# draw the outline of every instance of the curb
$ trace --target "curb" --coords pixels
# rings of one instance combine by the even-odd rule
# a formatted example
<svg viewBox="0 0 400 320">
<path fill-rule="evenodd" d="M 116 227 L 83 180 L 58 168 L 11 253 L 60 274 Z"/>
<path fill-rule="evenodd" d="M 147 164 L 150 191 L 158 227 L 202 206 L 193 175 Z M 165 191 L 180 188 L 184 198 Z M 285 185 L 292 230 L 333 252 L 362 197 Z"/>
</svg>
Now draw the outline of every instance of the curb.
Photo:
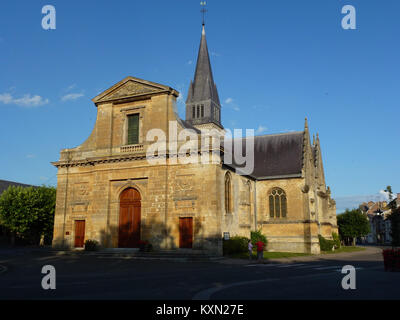
<svg viewBox="0 0 400 320">
<path fill-rule="evenodd" d="M 317 254 L 313 255 L 292 257 L 284 258 L 280 258 L 264 259 L 260 264 L 285 264 L 290 263 L 309 262 L 325 260 L 329 260 L 336 257 L 337 258 L 345 257 L 350 254 L 361 255 L 368 253 L 377 253 L 381 249 L 374 247 L 366 248 L 364 246 L 365 250 L 350 252 L 343 252 L 336 254 Z M 220 263 L 235 265 L 245 265 L 249 263 L 249 260 L 243 259 L 228 258 L 224 261 L 220 261 Z M 252 260 L 255 261 L 257 260 Z"/>
<path fill-rule="evenodd" d="M 0 275 L 6 272 L 7 272 L 8 268 L 2 265 L 0 265 Z"/>
</svg>

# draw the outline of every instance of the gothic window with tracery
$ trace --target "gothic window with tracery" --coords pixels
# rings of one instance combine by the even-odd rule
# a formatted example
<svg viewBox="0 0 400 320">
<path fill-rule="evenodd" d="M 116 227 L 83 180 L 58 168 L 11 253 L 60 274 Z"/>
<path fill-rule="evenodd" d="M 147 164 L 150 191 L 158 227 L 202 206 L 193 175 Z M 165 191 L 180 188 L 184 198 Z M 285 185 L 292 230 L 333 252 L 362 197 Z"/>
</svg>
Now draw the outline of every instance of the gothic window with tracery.
<svg viewBox="0 0 400 320">
<path fill-rule="evenodd" d="M 270 217 L 273 218 L 285 218 L 287 215 L 287 199 L 286 194 L 282 189 L 278 188 L 274 188 L 270 191 L 269 198 L 269 203 Z"/>
<path fill-rule="evenodd" d="M 225 176 L 225 209 L 226 213 L 231 213 L 232 211 L 232 189 L 231 176 L 228 172 Z"/>
</svg>

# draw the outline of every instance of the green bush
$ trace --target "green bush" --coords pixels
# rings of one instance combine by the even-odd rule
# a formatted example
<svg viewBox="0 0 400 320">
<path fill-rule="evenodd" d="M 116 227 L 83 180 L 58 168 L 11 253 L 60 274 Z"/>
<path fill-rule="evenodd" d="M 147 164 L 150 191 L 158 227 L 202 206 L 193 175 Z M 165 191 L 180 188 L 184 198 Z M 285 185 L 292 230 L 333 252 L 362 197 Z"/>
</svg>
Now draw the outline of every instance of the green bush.
<svg viewBox="0 0 400 320">
<path fill-rule="evenodd" d="M 85 251 L 94 251 L 98 250 L 99 244 L 96 240 L 92 240 L 88 239 L 90 240 L 86 240 L 84 246 Z"/>
<path fill-rule="evenodd" d="M 248 251 L 248 243 L 249 239 L 245 237 L 235 236 L 233 237 L 232 237 L 228 240 L 223 240 L 223 254 L 226 255 L 238 253 L 243 253 Z"/>
<path fill-rule="evenodd" d="M 332 251 L 332 249 L 334 245 L 334 241 L 332 240 L 325 239 L 322 235 L 318 235 L 319 239 L 320 247 L 321 251 Z"/>
<path fill-rule="evenodd" d="M 339 249 L 341 246 L 341 244 L 339 236 L 337 233 L 333 232 L 332 235 L 334 243 L 335 249 Z"/>
<path fill-rule="evenodd" d="M 251 241 L 253 245 L 254 246 L 258 241 L 262 241 L 265 245 L 266 247 L 267 245 L 267 240 L 266 236 L 262 234 L 260 230 L 258 231 L 252 231 L 251 234 Z"/>
</svg>

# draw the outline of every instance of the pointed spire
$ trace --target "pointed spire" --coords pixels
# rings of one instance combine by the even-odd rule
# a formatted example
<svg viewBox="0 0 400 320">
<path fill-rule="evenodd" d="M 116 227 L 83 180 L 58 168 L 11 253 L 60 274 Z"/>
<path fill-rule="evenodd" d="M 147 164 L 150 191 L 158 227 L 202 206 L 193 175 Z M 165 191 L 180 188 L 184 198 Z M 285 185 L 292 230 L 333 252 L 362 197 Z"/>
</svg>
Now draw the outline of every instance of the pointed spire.
<svg viewBox="0 0 400 320">
<path fill-rule="evenodd" d="M 205 26 L 203 23 L 202 28 L 201 37 L 196 66 L 194 78 L 190 85 L 186 103 L 187 107 L 186 112 L 186 120 L 194 124 L 198 124 L 214 122 L 219 126 L 221 126 L 220 119 L 220 103 L 217 88 L 214 82 L 206 38 Z M 193 120 L 191 111 L 193 107 L 197 108 L 198 105 L 203 105 L 204 109 L 204 116 Z"/>
<path fill-rule="evenodd" d="M 193 99 L 196 101 L 201 101 L 211 99 L 213 95 L 211 91 L 205 90 L 208 87 L 214 88 L 214 83 L 211 65 L 209 55 L 206 38 L 205 29 L 204 24 L 202 27 L 202 32 L 195 73 L 193 85 L 194 92 L 193 93 Z"/>
</svg>

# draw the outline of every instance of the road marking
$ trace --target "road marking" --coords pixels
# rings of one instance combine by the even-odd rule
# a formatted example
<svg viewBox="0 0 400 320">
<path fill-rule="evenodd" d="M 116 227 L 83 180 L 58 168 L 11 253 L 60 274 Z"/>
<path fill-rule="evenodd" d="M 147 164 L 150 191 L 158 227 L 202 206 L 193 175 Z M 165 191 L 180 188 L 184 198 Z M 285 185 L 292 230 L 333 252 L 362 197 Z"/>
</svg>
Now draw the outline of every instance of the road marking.
<svg viewBox="0 0 400 320">
<path fill-rule="evenodd" d="M 252 284 L 258 284 L 264 282 L 270 282 L 277 281 L 280 279 L 270 278 L 272 279 L 268 279 L 258 280 L 248 281 L 238 282 L 218 287 L 215 288 L 215 287 L 204 290 L 199 292 L 193 296 L 192 300 L 209 300 L 212 294 L 225 289 L 237 286 Z"/>
<path fill-rule="evenodd" d="M 253 264 L 249 265 L 244 265 L 247 267 L 275 267 L 278 265 L 276 264 Z"/>
<path fill-rule="evenodd" d="M 249 285 L 254 284 L 258 284 L 264 282 L 269 282 L 278 281 L 282 279 L 276 278 L 272 278 L 270 279 L 265 279 L 250 281 L 239 282 L 230 284 L 223 286 L 210 288 L 199 292 L 193 296 L 192 300 L 210 300 L 210 298 L 214 293 L 236 286 Z M 289 277 L 285 278 L 286 280 L 291 279 L 323 279 L 323 278 L 335 276 L 335 273 L 319 273 L 317 274 L 313 274 L 297 276 Z"/>
<path fill-rule="evenodd" d="M 322 267 L 325 265 L 306 265 L 302 267 L 297 268 L 299 269 L 312 268 Z"/>
<path fill-rule="evenodd" d="M 0 265 L 0 274 L 5 273 L 8 269 L 6 266 Z"/>
<path fill-rule="evenodd" d="M 282 265 L 276 267 L 278 268 L 285 268 L 292 267 L 303 266 L 306 264 L 290 264 L 286 265 Z"/>
<path fill-rule="evenodd" d="M 341 267 L 339 266 L 326 266 L 328 267 L 324 267 L 314 268 L 314 270 L 325 270 L 332 269 L 336 269 L 340 268 L 341 271 Z"/>
<path fill-rule="evenodd" d="M 360 267 L 356 267 L 355 270 L 362 270 L 365 268 Z M 342 272 L 342 268 L 338 269 L 335 270 L 333 271 Z"/>
</svg>

